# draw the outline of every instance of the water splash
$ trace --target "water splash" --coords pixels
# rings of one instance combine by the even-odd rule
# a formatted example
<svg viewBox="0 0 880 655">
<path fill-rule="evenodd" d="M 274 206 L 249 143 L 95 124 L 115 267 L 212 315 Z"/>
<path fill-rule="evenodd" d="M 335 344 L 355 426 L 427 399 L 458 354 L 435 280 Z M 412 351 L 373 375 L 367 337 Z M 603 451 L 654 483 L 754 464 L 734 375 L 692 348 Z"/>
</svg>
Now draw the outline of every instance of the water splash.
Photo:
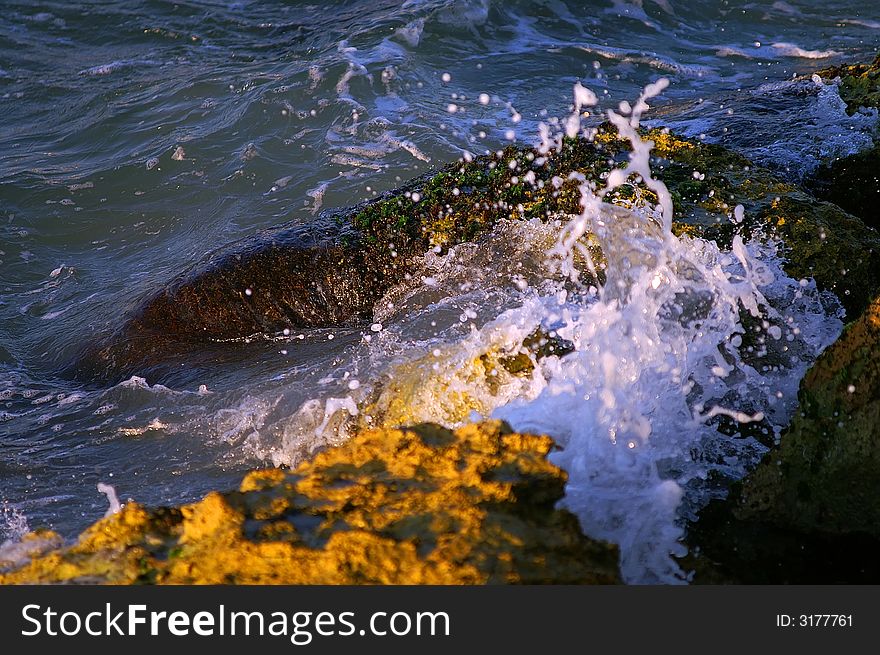
<svg viewBox="0 0 880 655">
<path fill-rule="evenodd" d="M 279 337 L 279 347 L 314 348 L 314 356 L 235 397 L 178 392 L 134 378 L 111 389 L 116 404 L 120 394 L 150 395 L 149 406 L 137 418 L 138 433 L 126 426 L 120 435 L 212 433 L 209 444 L 289 467 L 369 426 L 433 421 L 454 427 L 484 415 L 507 419 L 515 429 L 550 434 L 562 448 L 551 457 L 570 475 L 564 505 L 578 516 L 586 534 L 620 544 L 623 577 L 630 582 L 680 582 L 686 579 L 673 557 L 682 554 L 682 523 L 756 463 L 793 415 L 799 381 L 814 358 L 841 330 L 834 299 L 819 293 L 812 281 L 786 277 L 775 244 L 735 238 L 727 251 L 712 242 L 672 234 L 673 198 L 650 168 L 651 142 L 642 140 L 638 129 L 649 102 L 667 87 L 663 78 L 647 87 L 632 103 L 622 102 L 606 115 L 632 150 L 624 167 L 612 171 L 600 187 L 578 175 L 582 213 L 528 221 L 504 220 L 481 242 L 459 244 L 445 253 L 427 252 L 414 279 L 392 290 L 376 305 L 373 320 L 362 332 L 337 330 Z M 540 124 L 538 154 L 560 146 L 564 136 L 590 137 L 595 131 L 581 125 L 582 112 L 598 103 L 592 91 L 577 83 L 569 117 Z M 152 396 L 216 403 L 193 419 L 158 424 Z M 567 349 L 540 357 L 522 345 L 535 333 L 564 341 Z M 646 190 L 625 208 L 608 202 L 623 184 Z M 732 221 L 743 225 L 743 208 L 736 207 Z"/>
<path fill-rule="evenodd" d="M 112 516 L 122 510 L 122 505 L 119 500 L 114 486 L 103 483 L 97 483 L 97 491 L 102 494 L 106 495 L 109 505 L 104 517 Z"/>
<path fill-rule="evenodd" d="M 608 110 L 608 117 L 633 147 L 628 165 L 612 172 L 598 193 L 587 181 L 581 183 L 582 213 L 572 218 L 563 229 L 554 254 L 564 259 L 570 277 L 578 279 L 574 253 L 586 254 L 579 242 L 586 233 L 595 236 L 604 252 L 606 283 L 589 303 L 547 307 L 549 320 L 561 324 L 556 333 L 574 344 L 574 352 L 547 368 L 547 385 L 533 401 L 515 401 L 494 411 L 517 429 L 551 434 L 564 447 L 552 459 L 570 473 L 564 504 L 578 515 L 587 534 L 620 544 L 622 574 L 627 582 L 668 583 L 686 579 L 673 557 L 684 555 L 680 515 L 683 501 L 697 508 L 714 493 L 706 483 L 712 476 L 741 477 L 790 417 L 799 381 L 813 357 L 839 334 L 840 321 L 826 316 L 827 299 L 821 298 L 810 281 L 792 281 L 783 271 L 773 243 L 746 242 L 735 236 L 731 252 L 723 252 L 715 243 L 672 235 L 672 199 L 664 184 L 651 176 L 649 157 L 652 143 L 641 140 L 637 130 L 646 101 L 666 87 L 663 80 L 648 87 L 633 107 L 622 102 L 620 113 Z M 659 205 L 630 210 L 611 206 L 600 200 L 635 176 L 658 195 Z M 719 416 L 731 420 L 727 433 L 719 430 Z M 745 428 L 753 422 L 765 432 Z"/>
<path fill-rule="evenodd" d="M 16 542 L 29 532 L 29 527 L 26 515 L 19 509 L 11 505 L 8 501 L 4 501 L 2 505 L 2 524 L 0 524 L 0 533 L 4 538 L 3 544 Z"/>
<path fill-rule="evenodd" d="M 363 427 L 433 421 L 454 427 L 483 416 L 504 418 L 517 430 L 550 434 L 562 448 L 550 457 L 570 475 L 563 504 L 578 516 L 586 534 L 619 544 L 623 579 L 636 583 L 683 583 L 687 577 L 673 558 L 684 554 L 682 524 L 754 466 L 793 415 L 799 381 L 819 352 L 837 337 L 842 327 L 837 299 L 818 291 L 813 281 L 788 278 L 775 243 L 734 238 L 729 251 L 701 238 L 677 237 L 672 233 L 672 196 L 650 170 L 651 141 L 643 141 L 637 129 L 650 101 L 668 84 L 662 79 L 648 86 L 633 104 L 624 102 L 606 115 L 632 149 L 627 164 L 609 174 L 602 189 L 575 173 L 580 189 L 582 213 L 529 221 L 501 221 L 486 239 L 424 256 L 421 284 L 410 282 L 390 292 L 375 308 L 374 323 L 345 357 L 336 360 L 337 373 L 321 377 L 324 392 L 252 433 L 245 442 L 254 454 L 278 464 L 294 465 L 320 448 L 341 442 Z M 577 84 L 571 116 L 540 129 L 539 155 L 561 144 L 563 136 L 592 134 L 580 124 L 580 111 L 596 103 L 595 95 Z M 540 357 L 522 346 L 536 332 L 569 344 L 565 351 Z M 614 189 L 624 185 L 648 189 L 626 208 L 608 203 Z M 742 225 L 745 211 L 737 206 L 731 220 Z"/>
</svg>

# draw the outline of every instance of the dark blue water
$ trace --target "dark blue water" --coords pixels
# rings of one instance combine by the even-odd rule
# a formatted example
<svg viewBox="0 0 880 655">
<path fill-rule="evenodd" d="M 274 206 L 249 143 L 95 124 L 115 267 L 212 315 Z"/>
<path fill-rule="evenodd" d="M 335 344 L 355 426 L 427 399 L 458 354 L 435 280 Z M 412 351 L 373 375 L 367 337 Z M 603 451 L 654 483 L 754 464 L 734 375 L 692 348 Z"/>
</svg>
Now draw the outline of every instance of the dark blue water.
<svg viewBox="0 0 880 655">
<path fill-rule="evenodd" d="M 841 61 L 870 59 L 880 43 L 880 5 L 862 0 L 767 2 L 647 0 L 546 1 L 435 0 L 401 2 L 20 2 L 10 0 L 0 6 L 0 497 L 7 515 L 72 534 L 104 513 L 106 501 L 94 488 L 98 481 L 114 484 L 121 496 L 149 504 L 178 503 L 236 483 L 242 471 L 257 465 L 297 461 L 316 447 L 299 421 L 315 399 L 340 396 L 354 362 L 378 376 L 374 354 L 359 351 L 360 331 L 305 334 L 295 363 L 282 343 L 231 346 L 230 362 L 183 386 L 155 387 L 134 379 L 109 389 L 58 375 L 84 345 L 112 332 L 140 299 L 216 248 L 257 230 L 286 221 L 308 223 L 326 208 L 351 205 L 462 155 L 536 138 L 538 123 L 569 112 L 572 85 L 578 81 L 595 91 L 606 108 L 635 97 L 645 84 L 665 75 L 672 83 L 660 99 L 656 119 L 694 136 L 730 143 L 798 177 L 802 165 L 867 142 L 875 117 L 845 117 L 832 91 L 809 100 L 787 91 L 793 78 Z"/>
</svg>

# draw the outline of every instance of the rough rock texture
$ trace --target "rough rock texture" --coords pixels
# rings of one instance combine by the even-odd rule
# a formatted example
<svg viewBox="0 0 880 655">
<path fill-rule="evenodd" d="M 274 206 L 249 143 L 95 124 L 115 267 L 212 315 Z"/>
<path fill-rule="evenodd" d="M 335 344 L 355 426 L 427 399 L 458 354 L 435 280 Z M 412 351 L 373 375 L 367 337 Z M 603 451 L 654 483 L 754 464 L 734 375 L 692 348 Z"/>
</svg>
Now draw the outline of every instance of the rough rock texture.
<svg viewBox="0 0 880 655">
<path fill-rule="evenodd" d="M 573 514 L 553 508 L 563 493 L 566 475 L 545 458 L 554 445 L 548 437 L 512 433 L 506 425 L 497 421 L 466 426 L 454 432 L 427 423 L 407 429 L 367 431 L 290 472 L 274 469 L 249 473 L 236 493 L 212 493 L 190 506 L 149 510 L 131 502 L 119 513 L 94 524 L 71 546 L 59 549 L 51 534 L 34 537 L 34 560 L 4 563 L 10 570 L 0 574 L 0 583 L 66 582 L 101 583 L 318 583 L 327 584 L 618 583 L 616 547 L 583 537 Z"/>
<path fill-rule="evenodd" d="M 819 202 L 799 191 L 775 198 L 757 212 L 757 220 L 782 241 L 788 261 L 785 267 L 786 273 L 795 278 L 814 277 L 820 289 L 831 291 L 836 294 L 846 311 L 847 321 L 857 318 L 868 305 L 880 283 L 880 233 L 865 225 L 862 221 L 829 202 Z"/>
<path fill-rule="evenodd" d="M 880 54 L 878 54 L 872 62 L 867 64 L 847 64 L 824 69 L 818 72 L 821 77 L 831 80 L 839 78 L 839 91 L 842 99 L 846 102 L 848 113 L 853 114 L 863 107 L 880 107 Z"/>
<path fill-rule="evenodd" d="M 875 146 L 871 149 L 828 162 L 813 173 L 807 185 L 819 197 L 839 205 L 848 212 L 860 217 L 869 225 L 880 229 L 880 148 L 875 137 Z M 839 93 L 847 105 L 848 113 L 853 114 L 859 111 L 880 109 L 880 55 L 872 63 L 839 66 L 820 71 L 819 75 L 830 80 L 839 79 L 838 85 Z"/>
<path fill-rule="evenodd" d="M 118 380 L 137 373 L 153 381 L 161 376 L 161 366 L 175 354 L 190 353 L 215 342 L 293 330 L 368 322 L 374 305 L 390 288 L 416 276 L 423 253 L 482 237 L 502 219 L 544 218 L 580 212 L 578 184 L 568 176 L 577 172 L 599 187 L 608 171 L 626 162 L 630 147 L 608 126 L 601 127 L 593 140 L 565 139 L 547 153 L 511 146 L 497 153 L 454 164 L 360 206 L 331 215 L 315 226 L 281 226 L 224 249 L 183 275 L 135 309 L 116 334 L 88 351 L 79 366 L 81 377 Z M 735 233 L 772 235 L 782 240 L 790 256 L 789 274 L 815 277 L 820 287 L 837 292 L 851 317 L 859 315 L 870 299 L 864 290 L 880 281 L 880 236 L 836 206 L 816 200 L 724 148 L 678 137 L 660 128 L 643 133 L 654 142 L 654 169 L 674 194 L 676 231 L 729 242 Z M 634 179 L 630 185 L 619 188 L 605 200 L 624 206 L 656 203 L 656 195 Z M 745 207 L 746 222 L 737 226 L 729 220 L 737 203 Z M 594 261 L 602 262 L 602 253 L 595 252 Z M 534 186 L 524 180 L 531 173 Z"/>
<path fill-rule="evenodd" d="M 783 435 L 779 447 L 769 452 L 757 469 L 733 489 L 729 498 L 706 509 L 691 531 L 689 541 L 702 555 L 689 563 L 697 568 L 697 581 L 716 581 L 716 577 L 746 582 L 844 582 L 859 583 L 880 581 L 880 562 L 876 557 L 880 544 L 880 298 L 876 299 L 859 319 L 848 326 L 840 339 L 820 356 L 803 381 L 799 392 L 800 412 Z"/>
<path fill-rule="evenodd" d="M 778 450 L 750 475 L 743 488 L 739 515 L 745 518 L 758 517 L 769 519 L 777 524 L 804 530 L 821 530 L 829 532 L 866 532 L 880 538 L 880 297 L 858 320 L 848 326 L 841 338 L 821 356 L 805 377 L 799 395 L 800 409 Z"/>
</svg>

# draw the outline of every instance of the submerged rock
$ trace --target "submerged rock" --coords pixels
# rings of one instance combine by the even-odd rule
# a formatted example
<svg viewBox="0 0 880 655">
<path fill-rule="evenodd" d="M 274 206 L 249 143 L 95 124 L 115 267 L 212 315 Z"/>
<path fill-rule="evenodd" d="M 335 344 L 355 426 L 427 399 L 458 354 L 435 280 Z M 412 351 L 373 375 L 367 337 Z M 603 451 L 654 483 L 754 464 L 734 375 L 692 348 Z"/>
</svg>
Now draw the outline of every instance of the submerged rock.
<svg viewBox="0 0 880 655">
<path fill-rule="evenodd" d="M 566 474 L 545 459 L 554 445 L 549 437 L 513 433 L 505 424 L 496 421 L 466 426 L 454 432 L 428 423 L 409 428 L 364 431 L 340 447 L 322 453 L 292 472 L 275 469 L 249 473 L 236 493 L 211 493 L 195 504 L 149 510 L 133 502 L 87 529 L 72 546 L 40 549 L 26 564 L 19 562 L 0 575 L 0 583 L 85 582 L 89 583 L 338 584 L 617 583 L 617 547 L 585 538 L 574 515 L 554 507 L 563 494 Z"/>
<path fill-rule="evenodd" d="M 524 397 L 527 393 L 537 364 L 549 357 L 562 357 L 573 351 L 573 343 L 539 327 L 526 336 L 521 342 L 489 339 L 477 352 L 471 353 L 456 347 L 436 350 L 428 355 L 392 367 L 378 386 L 378 392 L 351 421 L 365 428 L 364 418 L 369 417 L 370 425 L 388 427 L 431 421 L 453 426 L 465 423 L 474 412 L 482 416 L 489 416 L 501 398 Z"/>
<path fill-rule="evenodd" d="M 755 471 L 734 487 L 729 498 L 707 508 L 691 531 L 690 541 L 702 554 L 695 562 L 698 580 L 713 581 L 715 576 L 746 582 L 839 582 L 860 583 L 880 581 L 880 566 L 875 555 L 880 547 L 880 332 L 880 296 L 858 320 L 849 325 L 838 341 L 822 354 L 803 380 L 799 394 L 800 410 L 775 449 L 769 452 Z"/>
</svg>

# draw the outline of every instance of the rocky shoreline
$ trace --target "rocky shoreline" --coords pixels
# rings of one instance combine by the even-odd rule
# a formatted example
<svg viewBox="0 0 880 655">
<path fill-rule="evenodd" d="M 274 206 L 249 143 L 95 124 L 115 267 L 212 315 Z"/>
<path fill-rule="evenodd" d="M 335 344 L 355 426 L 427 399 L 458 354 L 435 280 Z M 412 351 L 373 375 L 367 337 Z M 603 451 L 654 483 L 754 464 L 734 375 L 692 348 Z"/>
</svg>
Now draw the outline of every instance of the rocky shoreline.
<svg viewBox="0 0 880 655">
<path fill-rule="evenodd" d="M 408 428 L 364 431 L 340 447 L 325 451 L 292 472 L 275 469 L 251 472 L 235 492 L 209 494 L 202 501 L 177 508 L 146 509 L 134 503 L 95 524 L 71 547 L 55 551 L 58 536 L 37 532 L 29 536 L 21 553 L 25 565 L 0 576 L 0 583 L 40 582 L 210 584 L 452 584 L 523 583 L 618 584 L 616 547 L 584 537 L 574 515 L 553 507 L 563 496 L 566 474 L 545 459 L 554 444 L 549 437 L 513 433 L 504 423 L 496 421 L 467 426 L 454 432 L 428 423 Z"/>
<path fill-rule="evenodd" d="M 799 394 L 800 410 L 779 442 L 748 477 L 733 486 L 727 499 L 710 504 L 688 531 L 692 553 L 686 563 L 696 568 L 696 582 L 797 583 L 864 583 L 880 581 L 880 568 L 875 557 L 880 541 L 880 395 L 880 285 L 872 278 L 863 291 L 871 303 L 862 311 L 859 306 L 847 308 L 848 324 L 839 340 L 822 354 L 801 383 Z M 820 190 L 816 195 L 837 202 L 865 222 L 866 233 L 879 226 L 876 202 L 880 189 L 877 163 L 880 144 L 876 139 L 874 148 L 829 163 L 816 172 L 807 186 Z M 880 107 L 880 55 L 869 65 L 840 66 L 819 72 L 827 81 L 836 80 L 849 112 Z M 880 271 L 880 253 L 875 246 L 865 252 L 869 267 Z"/>
<path fill-rule="evenodd" d="M 565 474 L 545 459 L 554 446 L 550 438 L 512 433 L 506 425 L 490 421 L 453 431 L 427 424 L 397 429 L 401 413 L 387 412 L 387 424 L 368 430 L 290 471 L 257 471 L 247 476 L 237 492 L 210 494 L 200 502 L 176 508 L 145 509 L 134 503 L 92 526 L 72 545 L 45 531 L 32 532 L 0 566 L 0 582 L 165 583 L 619 583 L 616 548 L 584 537 L 573 514 L 554 508 L 564 491 Z M 690 553 L 682 564 L 696 582 L 868 582 L 880 580 L 874 554 L 880 543 L 880 236 L 877 231 L 878 147 L 825 165 L 801 188 L 723 148 L 654 129 L 644 133 L 654 143 L 653 166 L 674 196 L 676 233 L 730 243 L 735 235 L 778 239 L 783 243 L 789 276 L 815 279 L 819 288 L 836 294 L 846 311 L 848 325 L 840 339 L 820 357 L 801 384 L 799 414 L 754 472 L 733 486 L 727 499 L 710 504 L 687 530 Z M 389 286 L 416 274 L 420 254 L 480 238 L 502 219 L 544 218 L 577 211 L 577 186 L 568 176 L 575 172 L 596 183 L 627 158 L 628 150 L 611 127 L 602 125 L 593 140 L 567 139 L 550 152 L 518 147 L 455 164 L 351 211 L 331 214 L 325 232 L 306 234 L 287 225 L 217 255 L 146 301 L 120 332 L 86 356 L 77 370 L 109 380 L 145 370 L 160 380 L 168 354 L 217 340 L 362 321 Z M 833 68 L 818 74 L 836 80 L 851 112 L 880 104 L 880 56 L 872 64 Z M 551 335 L 538 335 L 501 363 L 512 376 L 527 370 L 537 358 L 566 351 Z M 605 199 L 625 207 L 652 200 L 650 188 L 634 182 L 627 192 Z M 737 225 L 727 219 L 740 203 L 747 220 Z"/>
</svg>

